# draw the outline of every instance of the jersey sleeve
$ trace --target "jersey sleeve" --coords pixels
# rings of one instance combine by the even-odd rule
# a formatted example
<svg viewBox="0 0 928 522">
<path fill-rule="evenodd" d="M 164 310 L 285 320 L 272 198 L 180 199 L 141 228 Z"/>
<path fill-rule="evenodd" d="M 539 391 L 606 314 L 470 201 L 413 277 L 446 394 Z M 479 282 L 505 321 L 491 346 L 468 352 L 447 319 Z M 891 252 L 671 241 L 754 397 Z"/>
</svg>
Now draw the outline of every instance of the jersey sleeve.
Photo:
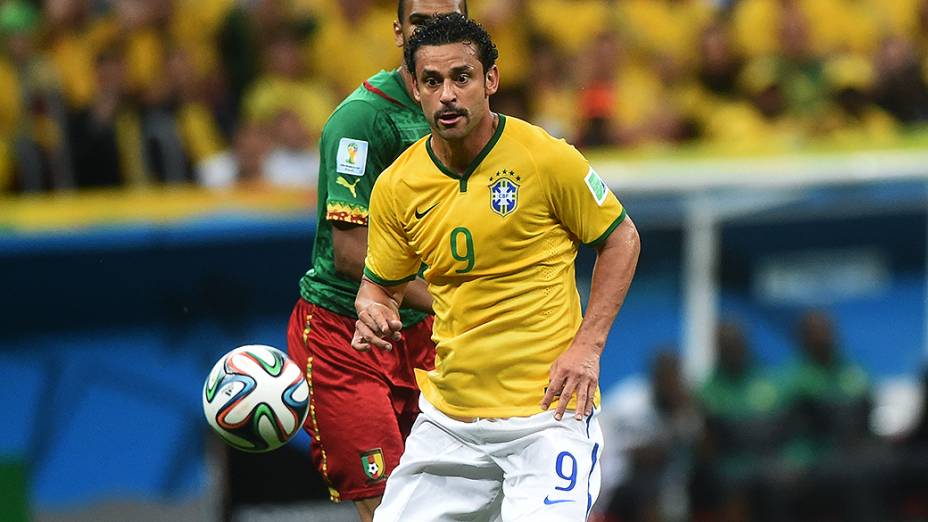
<svg viewBox="0 0 928 522">
<path fill-rule="evenodd" d="M 369 202 L 374 183 L 379 175 L 399 152 L 398 147 L 399 141 L 383 115 L 374 107 L 362 101 L 353 101 L 342 105 L 326 123 L 320 143 L 321 153 L 320 178 L 326 185 L 325 216 L 328 221 L 340 221 L 367 226 L 369 213 Z"/>
<path fill-rule="evenodd" d="M 365 262 L 364 274 L 373 281 L 384 286 L 393 286 L 415 279 L 421 267 L 421 261 L 410 245 L 401 222 L 402 213 L 395 200 L 391 185 L 386 180 L 375 185 L 371 198 L 367 256 Z"/>
<path fill-rule="evenodd" d="M 582 243 L 589 246 L 599 246 L 626 217 L 625 210 L 617 198 L 584 157 L 573 147 L 562 142 L 562 146 L 554 148 L 558 155 L 551 155 L 543 161 L 549 194 L 549 198 L 555 217 Z"/>
</svg>

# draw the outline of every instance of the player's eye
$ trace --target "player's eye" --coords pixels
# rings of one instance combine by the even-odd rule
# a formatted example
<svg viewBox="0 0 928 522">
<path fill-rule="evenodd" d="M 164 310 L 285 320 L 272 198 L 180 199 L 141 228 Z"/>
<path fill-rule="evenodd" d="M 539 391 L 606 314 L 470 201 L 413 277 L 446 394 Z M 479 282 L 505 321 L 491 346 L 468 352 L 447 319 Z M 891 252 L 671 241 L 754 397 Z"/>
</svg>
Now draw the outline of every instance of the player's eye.
<svg viewBox="0 0 928 522">
<path fill-rule="evenodd" d="M 425 84 L 430 87 L 434 87 L 438 85 L 438 80 L 433 77 L 429 77 L 424 80 Z"/>
<path fill-rule="evenodd" d="M 458 83 L 467 83 L 470 79 L 471 78 L 469 74 L 470 73 L 463 73 L 459 75 L 458 75 L 457 79 Z"/>
</svg>

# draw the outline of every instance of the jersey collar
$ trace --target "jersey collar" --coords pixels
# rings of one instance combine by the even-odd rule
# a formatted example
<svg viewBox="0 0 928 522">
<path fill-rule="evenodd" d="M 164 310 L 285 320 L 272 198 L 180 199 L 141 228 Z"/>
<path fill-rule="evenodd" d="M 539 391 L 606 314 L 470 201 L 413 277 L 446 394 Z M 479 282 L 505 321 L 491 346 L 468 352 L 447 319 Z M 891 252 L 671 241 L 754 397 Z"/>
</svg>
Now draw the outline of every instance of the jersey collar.
<svg viewBox="0 0 928 522">
<path fill-rule="evenodd" d="M 460 176 L 444 165 L 434 152 L 431 146 L 431 135 L 426 140 L 426 149 L 429 156 L 436 167 L 445 175 L 460 182 L 460 192 L 467 192 L 467 180 L 494 147 L 499 140 L 503 132 L 507 118 L 503 114 L 498 113 L 499 121 L 496 129 L 492 137 L 476 157 L 470 163 L 464 173 Z"/>
</svg>

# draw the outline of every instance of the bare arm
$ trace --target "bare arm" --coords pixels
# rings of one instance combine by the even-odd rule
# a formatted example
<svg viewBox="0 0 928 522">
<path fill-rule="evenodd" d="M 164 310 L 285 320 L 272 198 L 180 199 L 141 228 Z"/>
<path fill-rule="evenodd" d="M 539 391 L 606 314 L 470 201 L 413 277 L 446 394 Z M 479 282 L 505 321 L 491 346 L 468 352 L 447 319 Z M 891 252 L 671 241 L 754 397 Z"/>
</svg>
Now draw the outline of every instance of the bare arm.
<svg viewBox="0 0 928 522">
<path fill-rule="evenodd" d="M 571 345 L 553 364 L 550 373 L 550 383 L 541 404 L 542 410 L 547 410 L 556 396 L 560 395 L 555 416 L 560 421 L 572 396 L 576 393 L 577 399 L 576 419 L 580 419 L 585 415 L 592 413 L 593 400 L 599 377 L 599 360 L 613 322 L 625 299 L 635 271 L 640 250 L 640 239 L 636 228 L 630 217 L 626 218 L 599 248 L 592 276 L 591 294 L 584 319 Z"/>
<path fill-rule="evenodd" d="M 356 281 L 360 281 L 363 275 L 364 261 L 367 249 L 367 236 L 368 230 L 366 226 L 339 221 L 331 221 L 332 225 L 333 254 L 335 268 L 341 275 Z"/>
<path fill-rule="evenodd" d="M 332 221 L 333 248 L 335 269 L 344 276 L 356 281 L 362 280 L 365 258 L 367 250 L 367 227 L 340 221 Z M 430 313 L 432 312 L 432 298 L 428 292 L 426 283 L 421 279 L 417 279 L 409 283 L 405 291 L 405 298 L 400 304 Z"/>
</svg>

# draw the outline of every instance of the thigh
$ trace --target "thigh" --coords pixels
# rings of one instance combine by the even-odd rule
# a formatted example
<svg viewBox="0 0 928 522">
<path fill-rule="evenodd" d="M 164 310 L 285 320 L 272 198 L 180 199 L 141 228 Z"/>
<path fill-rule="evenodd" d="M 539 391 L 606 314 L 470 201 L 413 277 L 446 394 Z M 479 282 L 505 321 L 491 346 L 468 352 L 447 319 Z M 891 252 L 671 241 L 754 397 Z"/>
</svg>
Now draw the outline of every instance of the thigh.
<svg viewBox="0 0 928 522">
<path fill-rule="evenodd" d="M 400 464 L 390 476 L 382 503 L 375 512 L 374 522 L 493 522 L 498 520 L 499 500 L 501 493 L 502 472 L 485 454 L 463 443 L 423 415 L 419 416 L 413 428 Z"/>
<path fill-rule="evenodd" d="M 557 422 L 550 413 L 546 413 L 544 423 L 535 433 L 517 441 L 505 456 L 496 458 L 505 472 L 503 489 L 502 518 L 506 522 L 528 520 L 563 521 L 585 521 L 593 504 L 598 496 L 600 487 L 600 474 L 599 457 L 603 444 L 602 433 L 595 415 L 580 422 L 565 414 L 564 420 Z"/>
<path fill-rule="evenodd" d="M 297 305 L 302 309 L 291 318 L 288 347 L 291 357 L 305 368 L 310 391 L 310 412 L 303 427 L 311 436 L 313 464 L 329 485 L 331 498 L 336 501 L 369 498 L 382 495 L 387 477 L 399 462 L 404 443 L 388 384 L 377 371 L 361 357 L 354 358 L 350 344 L 350 330 L 353 320 L 312 305 Z"/>
</svg>

